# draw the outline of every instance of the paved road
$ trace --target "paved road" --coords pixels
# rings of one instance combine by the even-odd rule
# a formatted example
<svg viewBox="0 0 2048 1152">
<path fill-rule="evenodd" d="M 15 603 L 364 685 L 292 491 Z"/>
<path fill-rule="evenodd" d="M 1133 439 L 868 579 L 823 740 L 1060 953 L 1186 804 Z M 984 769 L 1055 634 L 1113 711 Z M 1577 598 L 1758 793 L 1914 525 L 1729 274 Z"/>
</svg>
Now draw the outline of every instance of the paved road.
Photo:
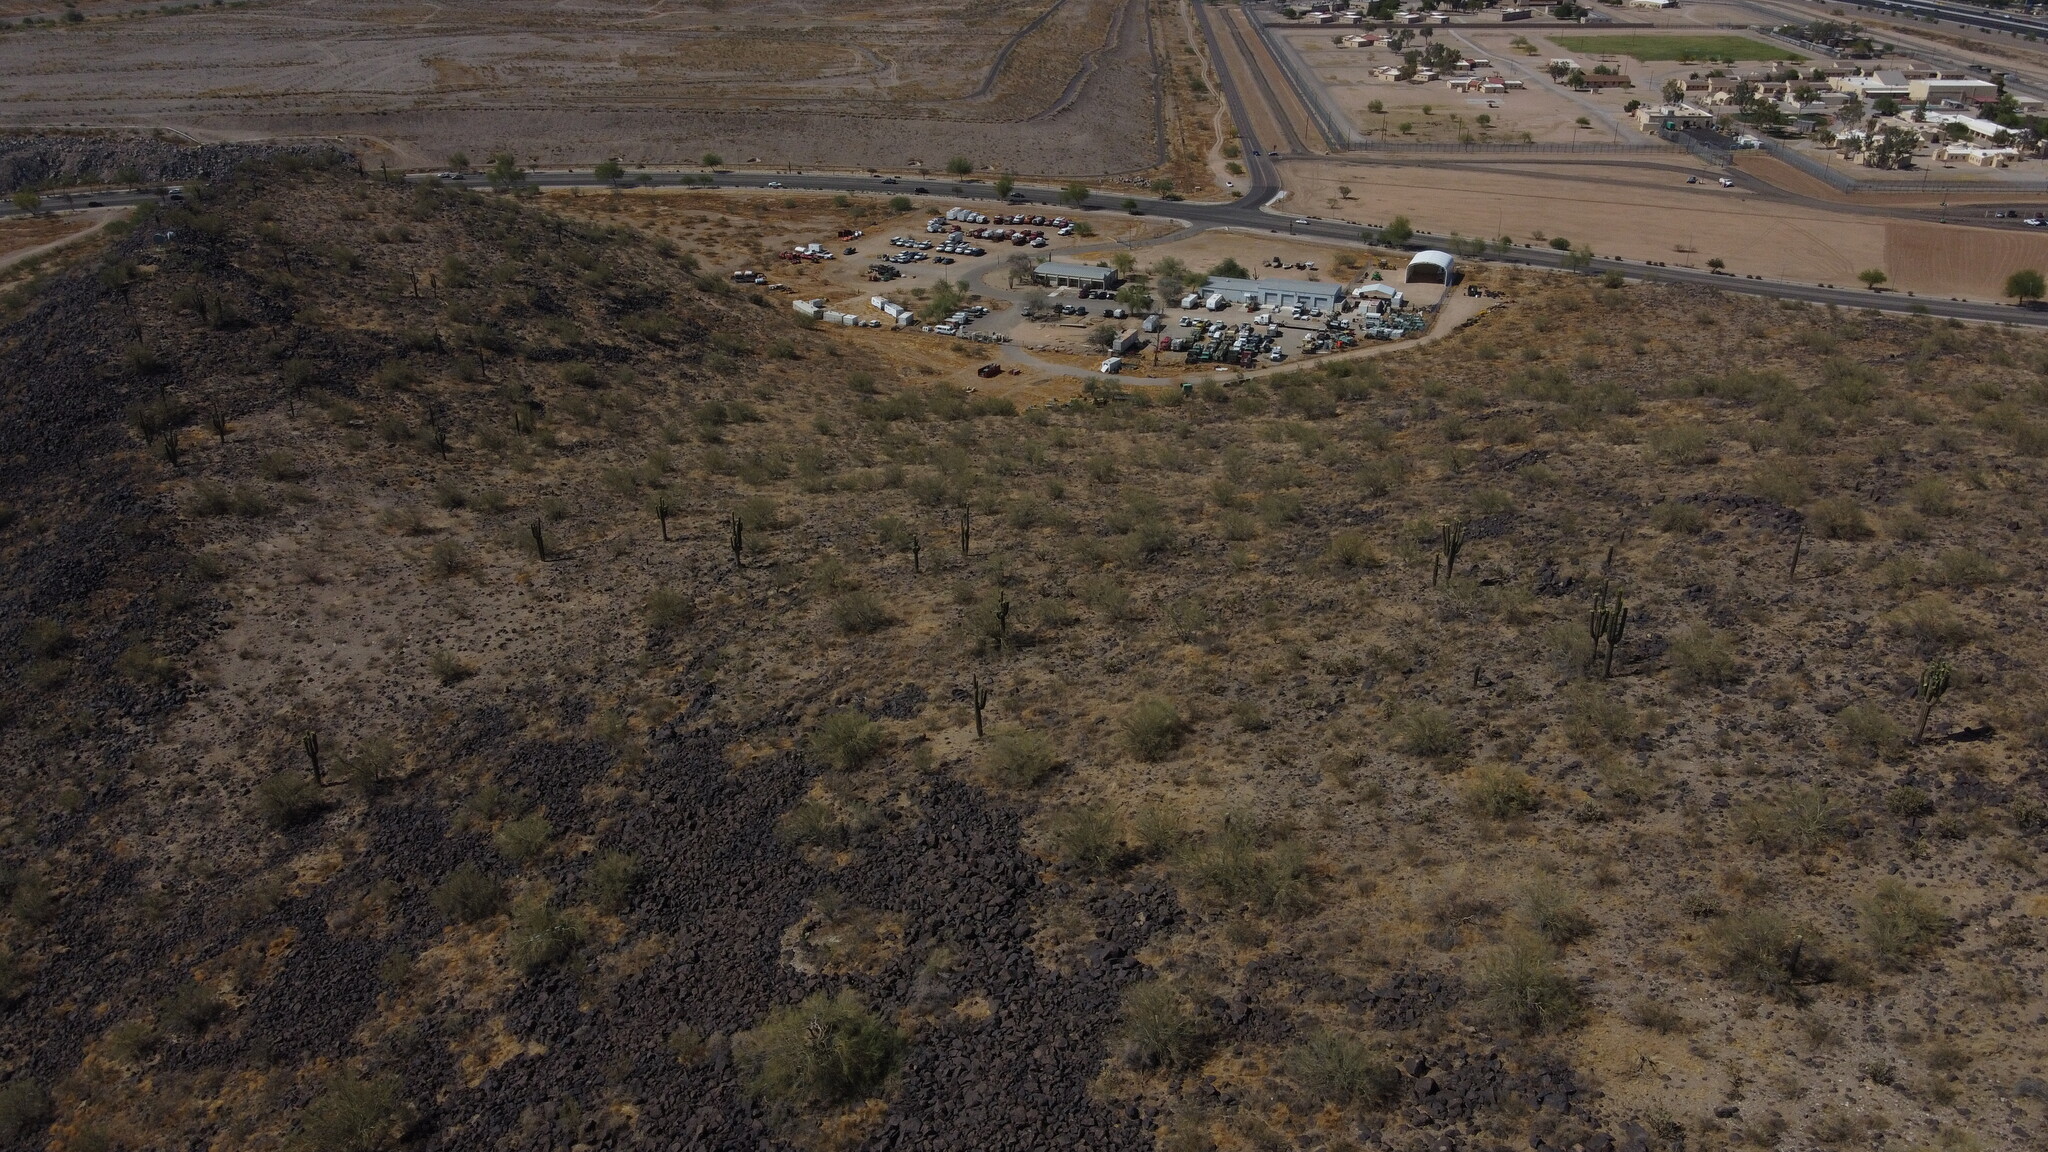
<svg viewBox="0 0 2048 1152">
<path fill-rule="evenodd" d="M 1693 285 L 1774 298 L 1974 320 L 2048 327 L 2048 311 L 1991 303 L 1942 299 L 1713 274 L 1708 271 L 1602 258 L 1582 270 L 1593 275 L 1615 270 L 1633 279 L 1661 283 Z M 1262 158 L 1251 165 L 1253 188 L 1240 200 L 1218 203 L 1128 198 L 1140 213 L 1184 222 L 1194 228 L 1236 228 L 1296 235 L 1340 243 L 1363 244 L 1362 229 L 1347 222 L 1292 217 L 1260 206 L 1278 191 Z M 936 179 L 922 181 L 853 174 L 781 174 L 754 172 L 716 173 L 713 186 L 913 195 L 940 201 L 997 200 L 993 186 L 985 182 Z M 158 199 L 150 192 L 126 191 L 47 196 L 44 209 L 84 208 L 90 202 L 108 206 L 140 204 Z M 1566 268 L 1567 254 L 1550 249 L 1517 247 L 1506 253 L 1486 255 L 1485 260 L 1547 268 Z M 529 172 L 527 183 L 540 188 L 606 188 L 587 170 Z M 702 178 L 698 173 L 650 172 L 620 186 L 676 186 Z M 1018 187 L 1019 202 L 1069 209 L 1055 189 Z M 1112 193 L 1098 193 L 1079 207 L 1115 212 L 1128 201 Z M 1410 248 L 1448 245 L 1450 238 L 1419 233 L 1408 243 Z M 481 186 L 482 180 L 473 176 L 467 184 Z M 9 206 L 0 217 L 19 213 Z"/>
</svg>

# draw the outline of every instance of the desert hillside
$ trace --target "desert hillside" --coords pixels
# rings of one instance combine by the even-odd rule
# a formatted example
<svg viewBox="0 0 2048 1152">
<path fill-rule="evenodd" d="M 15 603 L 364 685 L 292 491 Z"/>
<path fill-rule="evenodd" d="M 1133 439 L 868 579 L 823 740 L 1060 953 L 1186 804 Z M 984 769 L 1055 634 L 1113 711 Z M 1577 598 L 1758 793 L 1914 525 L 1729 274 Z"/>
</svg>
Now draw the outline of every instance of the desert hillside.
<svg viewBox="0 0 2048 1152">
<path fill-rule="evenodd" d="M 0 1145 L 60 1149 L 1400 1149 L 2025 1149 L 2043 1141 L 2048 701 L 2041 679 L 2048 342 L 2014 331 L 1479 267 L 1509 300 L 1448 340 L 1398 354 L 1174 391 L 950 384 L 961 364 L 920 362 L 927 341 L 818 328 L 725 274 L 753 224 L 703 205 L 630 227 L 598 197 L 549 202 L 385 183 L 350 166 L 286 157 L 202 187 L 58 259 L 0 273 L 0 774 Z M 844 196 L 799 209 L 854 226 L 888 210 Z"/>
</svg>

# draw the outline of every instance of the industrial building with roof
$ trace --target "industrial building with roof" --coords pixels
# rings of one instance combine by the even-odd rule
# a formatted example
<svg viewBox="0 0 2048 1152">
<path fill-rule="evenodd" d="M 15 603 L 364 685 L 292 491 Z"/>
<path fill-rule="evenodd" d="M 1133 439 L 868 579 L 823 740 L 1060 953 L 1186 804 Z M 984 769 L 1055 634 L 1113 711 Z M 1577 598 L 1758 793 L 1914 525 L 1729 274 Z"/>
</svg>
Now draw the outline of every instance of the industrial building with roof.
<svg viewBox="0 0 2048 1152">
<path fill-rule="evenodd" d="M 1405 279 L 1407 283 L 1440 283 L 1448 286 L 1455 281 L 1454 258 L 1450 253 L 1439 250 L 1425 250 L 1416 254 L 1408 264 Z"/>
<path fill-rule="evenodd" d="M 1277 279 L 1252 279 L 1210 276 L 1202 288 L 1203 294 L 1219 294 L 1232 303 L 1251 303 L 1268 306 L 1334 309 L 1342 285 L 1318 282 Z"/>
<path fill-rule="evenodd" d="M 1053 287 L 1067 287 L 1115 290 L 1121 282 L 1114 268 L 1053 260 L 1038 264 L 1033 271 L 1033 279 L 1037 284 Z"/>
</svg>

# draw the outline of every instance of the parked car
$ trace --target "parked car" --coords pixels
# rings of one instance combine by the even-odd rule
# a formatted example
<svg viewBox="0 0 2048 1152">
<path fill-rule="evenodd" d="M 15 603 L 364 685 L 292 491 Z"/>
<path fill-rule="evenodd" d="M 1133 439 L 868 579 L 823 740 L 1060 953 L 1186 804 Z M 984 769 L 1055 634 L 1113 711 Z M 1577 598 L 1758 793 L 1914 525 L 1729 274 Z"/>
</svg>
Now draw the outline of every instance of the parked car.
<svg viewBox="0 0 2048 1152">
<path fill-rule="evenodd" d="M 784 187 L 783 183 L 779 181 L 770 180 L 765 187 L 772 189 L 780 189 Z"/>
<path fill-rule="evenodd" d="M 993 378 L 1001 375 L 1003 370 L 998 363 L 991 362 L 980 366 L 977 370 L 977 375 L 982 378 Z"/>
</svg>

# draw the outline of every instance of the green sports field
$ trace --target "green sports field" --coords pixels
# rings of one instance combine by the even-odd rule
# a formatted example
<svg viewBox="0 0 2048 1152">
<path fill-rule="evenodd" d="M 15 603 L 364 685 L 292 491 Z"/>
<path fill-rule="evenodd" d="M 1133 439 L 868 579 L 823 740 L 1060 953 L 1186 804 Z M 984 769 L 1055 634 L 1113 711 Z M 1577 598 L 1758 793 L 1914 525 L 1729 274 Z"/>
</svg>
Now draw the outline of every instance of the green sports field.
<svg viewBox="0 0 2048 1152">
<path fill-rule="evenodd" d="M 1568 50 L 1586 54 L 1627 55 L 1639 61 L 1681 61 L 1731 58 L 1740 61 L 1800 60 L 1805 58 L 1785 48 L 1772 46 L 1743 36 L 1719 34 L 1606 34 L 1552 36 L 1547 39 Z"/>
</svg>

